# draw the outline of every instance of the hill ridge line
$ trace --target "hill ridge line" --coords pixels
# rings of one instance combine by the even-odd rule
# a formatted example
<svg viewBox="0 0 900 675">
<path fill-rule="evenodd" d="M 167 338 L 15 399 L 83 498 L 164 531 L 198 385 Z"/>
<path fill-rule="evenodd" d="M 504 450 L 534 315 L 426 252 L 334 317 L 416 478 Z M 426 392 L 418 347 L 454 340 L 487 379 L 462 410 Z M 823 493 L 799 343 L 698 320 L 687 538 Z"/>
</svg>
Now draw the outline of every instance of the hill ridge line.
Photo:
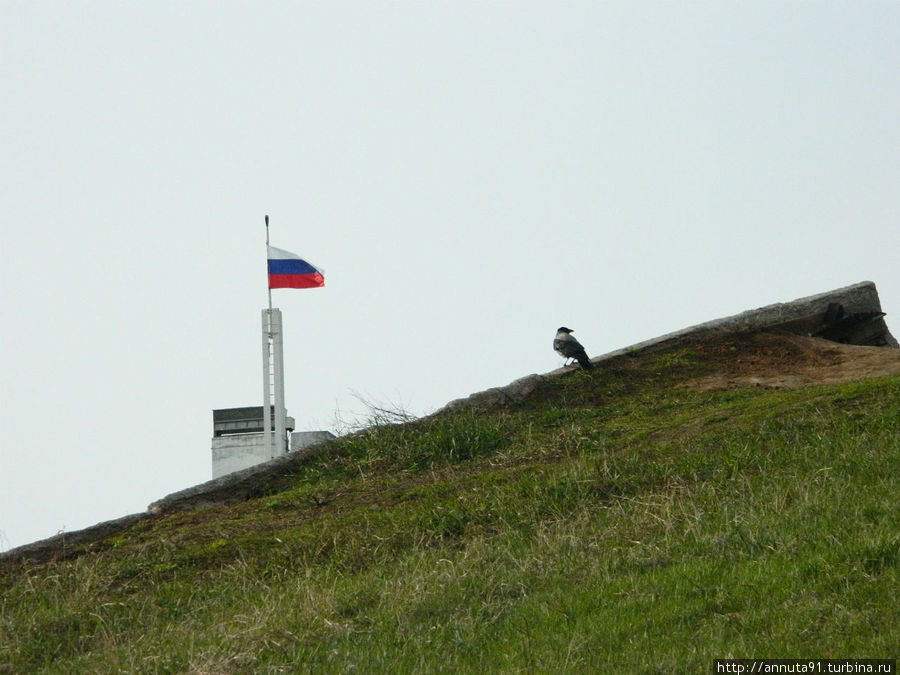
<svg viewBox="0 0 900 675">
<path fill-rule="evenodd" d="M 0 553 L 1 562 L 29 560 L 40 562 L 56 557 L 67 558 L 67 551 L 108 538 L 141 522 L 166 513 L 196 510 L 241 502 L 252 497 L 268 480 L 281 474 L 287 468 L 326 451 L 331 442 L 327 441 L 245 469 L 177 491 L 149 504 L 146 511 L 128 515 L 71 532 L 65 532 Z M 875 283 L 864 281 L 849 286 L 783 303 L 776 303 L 692 326 L 613 351 L 591 359 L 596 365 L 623 356 L 666 349 L 690 339 L 769 330 L 782 330 L 807 336 L 823 325 L 830 306 L 838 303 L 847 315 L 862 313 L 881 313 L 881 307 Z M 505 386 L 490 388 L 450 402 L 427 417 L 471 407 L 494 407 L 517 402 L 528 396 L 540 383 L 572 372 L 574 367 L 564 367 L 542 374 L 532 374 L 517 379 Z M 868 334 L 877 334 L 887 348 L 900 347 L 881 317 L 867 324 Z"/>
</svg>

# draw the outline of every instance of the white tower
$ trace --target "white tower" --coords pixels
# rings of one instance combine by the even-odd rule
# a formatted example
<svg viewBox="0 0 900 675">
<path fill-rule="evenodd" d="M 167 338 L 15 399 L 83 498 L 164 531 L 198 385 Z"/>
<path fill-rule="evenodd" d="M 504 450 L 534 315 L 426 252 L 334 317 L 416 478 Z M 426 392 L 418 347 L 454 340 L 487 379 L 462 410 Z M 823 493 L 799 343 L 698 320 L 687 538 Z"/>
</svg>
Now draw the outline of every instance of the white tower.
<svg viewBox="0 0 900 675">
<path fill-rule="evenodd" d="M 283 331 L 282 317 L 280 309 L 271 308 L 262 310 L 263 381 L 264 387 L 263 409 L 264 415 L 264 440 L 266 457 L 270 459 L 285 454 L 288 450 L 285 419 L 286 415 L 284 395 Z"/>
</svg>

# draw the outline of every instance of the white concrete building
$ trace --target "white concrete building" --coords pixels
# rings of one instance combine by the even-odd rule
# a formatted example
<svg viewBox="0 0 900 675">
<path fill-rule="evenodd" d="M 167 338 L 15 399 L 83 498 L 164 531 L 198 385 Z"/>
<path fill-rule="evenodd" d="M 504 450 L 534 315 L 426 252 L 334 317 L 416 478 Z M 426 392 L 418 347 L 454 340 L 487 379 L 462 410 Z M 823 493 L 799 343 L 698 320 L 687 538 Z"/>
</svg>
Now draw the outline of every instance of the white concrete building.
<svg viewBox="0 0 900 675">
<path fill-rule="evenodd" d="M 286 436 L 281 443 L 272 442 L 271 456 L 268 456 L 263 432 L 264 426 L 264 411 L 263 406 L 248 407 L 213 410 L 213 434 L 211 450 L 212 458 L 212 475 L 214 479 L 264 462 L 291 451 L 295 451 L 336 437 L 332 433 L 325 431 L 294 432 L 295 420 L 290 417 L 285 417 Z"/>
</svg>

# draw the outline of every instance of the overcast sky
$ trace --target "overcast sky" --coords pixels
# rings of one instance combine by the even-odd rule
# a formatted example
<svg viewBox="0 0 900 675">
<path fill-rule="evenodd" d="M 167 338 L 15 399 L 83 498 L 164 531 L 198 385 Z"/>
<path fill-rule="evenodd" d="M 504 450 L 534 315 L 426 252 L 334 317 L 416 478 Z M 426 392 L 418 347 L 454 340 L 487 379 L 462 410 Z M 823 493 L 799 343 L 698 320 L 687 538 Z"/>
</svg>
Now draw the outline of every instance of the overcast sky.
<svg viewBox="0 0 900 675">
<path fill-rule="evenodd" d="M 143 510 L 151 500 L 211 478 L 212 409 L 262 404 L 260 311 L 267 305 L 264 214 L 270 214 L 272 245 L 295 252 L 326 269 L 325 289 L 273 291 L 285 321 L 286 404 L 299 429 L 340 429 L 367 413 L 359 398 L 422 415 L 456 398 L 561 365 L 550 345 L 557 326 L 568 325 L 594 356 L 700 322 L 862 281 L 875 281 L 895 335 L 900 323 L 900 2 L 526 2 L 23 2 L 0 0 L 2 288 L 0 550 Z"/>
</svg>

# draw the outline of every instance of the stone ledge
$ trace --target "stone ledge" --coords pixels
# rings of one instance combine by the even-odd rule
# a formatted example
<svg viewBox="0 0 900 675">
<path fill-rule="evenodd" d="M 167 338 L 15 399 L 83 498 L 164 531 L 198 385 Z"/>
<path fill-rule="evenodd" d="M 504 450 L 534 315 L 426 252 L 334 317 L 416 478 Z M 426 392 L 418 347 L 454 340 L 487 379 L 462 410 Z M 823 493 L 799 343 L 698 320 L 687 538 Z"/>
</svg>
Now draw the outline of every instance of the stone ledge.
<svg viewBox="0 0 900 675">
<path fill-rule="evenodd" d="M 188 511 L 236 503 L 246 500 L 259 491 L 268 480 L 283 473 L 286 468 L 294 464 L 300 464 L 307 459 L 324 451 L 327 441 L 273 459 L 170 494 L 148 505 L 148 514 L 158 514 L 179 511 Z"/>
<path fill-rule="evenodd" d="M 286 468 L 327 450 L 327 441 L 171 494 L 150 504 L 146 512 L 127 516 L 73 532 L 61 534 L 0 553 L 0 562 L 29 560 L 37 562 L 60 558 L 78 554 L 75 549 L 107 538 L 155 515 L 237 503 L 252 497 L 272 478 L 283 474 Z M 825 320 L 830 305 L 838 302 L 846 313 L 880 313 L 882 309 L 874 282 L 866 281 L 854 285 L 784 303 L 778 303 L 696 325 L 596 357 L 591 362 L 600 363 L 621 356 L 649 350 L 661 350 L 686 339 L 764 330 L 784 330 L 805 335 L 815 331 Z M 521 401 L 543 381 L 573 372 L 572 366 L 541 374 L 532 374 L 518 379 L 505 386 L 491 388 L 451 402 L 433 414 L 475 407 L 493 407 Z M 892 336 L 881 317 L 871 324 L 882 334 L 887 348 L 898 348 L 897 340 Z"/>
<path fill-rule="evenodd" d="M 107 538 L 127 529 L 140 522 L 151 517 L 149 513 L 138 513 L 125 516 L 114 520 L 106 521 L 78 531 L 60 533 L 52 537 L 31 543 L 0 553 L 0 562 L 43 562 L 53 559 L 64 559 L 78 553 L 77 549 Z"/>
<path fill-rule="evenodd" d="M 830 305 L 839 303 L 847 314 L 864 313 L 881 313 L 881 306 L 875 284 L 869 280 L 853 285 L 783 303 L 777 303 L 696 325 L 599 356 L 591 359 L 592 363 L 599 364 L 611 359 L 648 350 L 664 349 L 681 340 L 763 330 L 780 330 L 807 335 L 823 325 Z M 551 371 L 543 375 L 534 374 L 514 381 L 506 386 L 496 387 L 452 401 L 439 410 L 435 414 L 473 407 L 492 407 L 521 401 L 540 381 L 561 376 L 575 370 L 575 365 Z M 898 342 L 891 334 L 882 317 L 872 322 L 872 330 L 882 335 L 888 348 L 898 348 Z"/>
</svg>

